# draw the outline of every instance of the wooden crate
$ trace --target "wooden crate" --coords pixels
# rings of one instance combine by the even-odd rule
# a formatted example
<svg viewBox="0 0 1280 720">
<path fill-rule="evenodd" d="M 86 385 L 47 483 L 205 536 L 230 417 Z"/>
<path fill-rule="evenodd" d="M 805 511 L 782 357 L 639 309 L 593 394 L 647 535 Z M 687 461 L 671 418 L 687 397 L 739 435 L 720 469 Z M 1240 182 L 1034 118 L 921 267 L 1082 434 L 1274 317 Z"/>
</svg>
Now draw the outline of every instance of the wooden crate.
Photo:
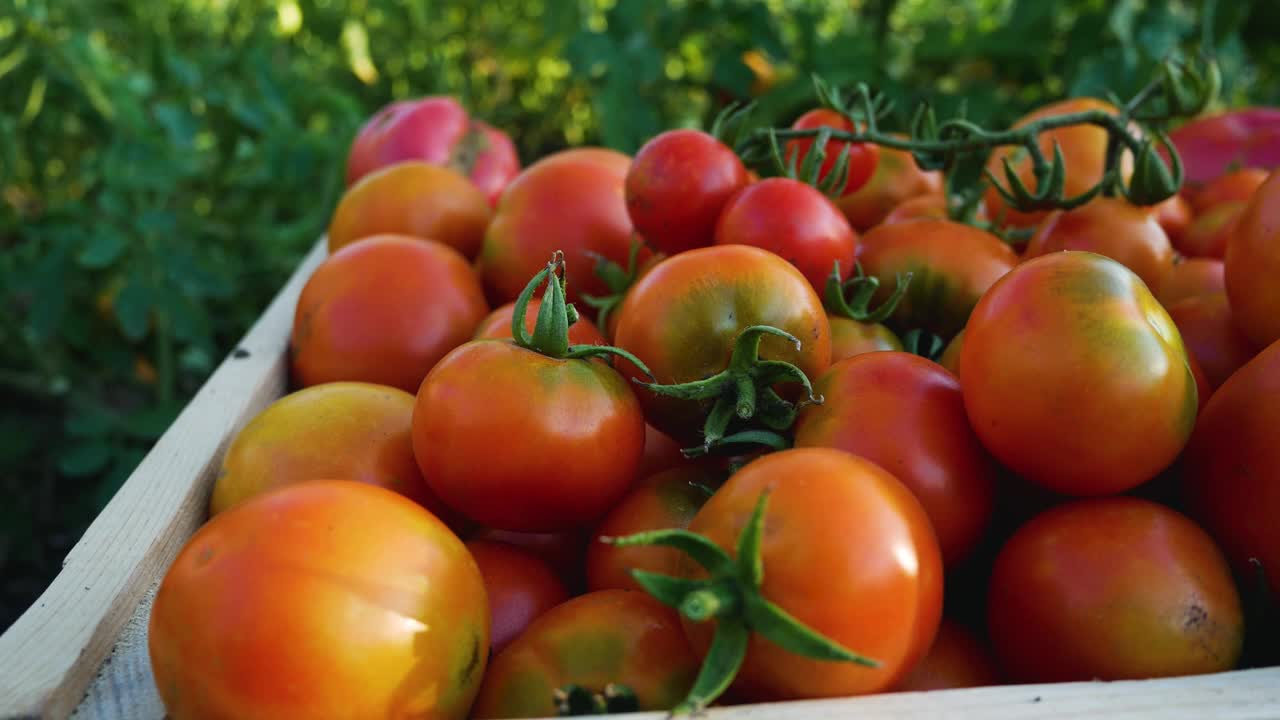
<svg viewBox="0 0 1280 720">
<path fill-rule="evenodd" d="M 164 714 L 150 670 L 145 641 L 151 596 L 178 550 L 205 518 L 207 499 L 222 452 L 231 436 L 258 412 L 286 390 L 286 349 L 296 300 L 307 278 L 326 253 L 322 238 L 239 345 L 207 381 L 67 556 L 62 571 L 35 604 L 0 639 L 0 718 L 75 718 L 79 720 L 160 720 Z M 1078 718 L 1280 719 L 1280 667 L 1167 680 L 1026 685 L 921 693 L 898 693 L 846 699 L 767 704 L 710 710 L 706 717 L 748 720 L 844 718 L 863 720 L 969 718 L 976 720 Z M 639 720 L 658 720 L 664 712 L 632 715 Z"/>
</svg>

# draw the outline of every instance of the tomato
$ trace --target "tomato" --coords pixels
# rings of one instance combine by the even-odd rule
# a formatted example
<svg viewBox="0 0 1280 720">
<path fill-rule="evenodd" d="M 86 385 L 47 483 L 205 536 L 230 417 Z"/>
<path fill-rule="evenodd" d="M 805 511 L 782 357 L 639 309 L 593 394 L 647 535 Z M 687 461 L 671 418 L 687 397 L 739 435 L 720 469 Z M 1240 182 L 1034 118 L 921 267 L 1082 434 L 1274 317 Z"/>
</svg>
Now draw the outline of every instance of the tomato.
<svg viewBox="0 0 1280 720">
<path fill-rule="evenodd" d="M 1115 497 L 1076 501 L 1047 511 L 1020 528 L 999 552 L 992 574 L 988 602 L 988 623 L 994 651 L 1004 672 L 1016 682 L 1058 682 L 1155 678 L 1231 670 L 1240 655 L 1243 637 L 1242 607 L 1226 561 L 1210 537 L 1192 521 L 1167 507 L 1136 498 Z"/>
<path fill-rule="evenodd" d="M 832 355 L 832 363 L 864 353 L 888 350 L 903 350 L 901 340 L 883 324 L 862 322 L 839 316 L 829 315 L 828 319 L 830 324 Z"/>
<path fill-rule="evenodd" d="M 842 451 L 825 448 L 799 448 L 763 455 L 734 474 L 697 513 L 689 526 L 731 555 L 763 492 L 769 491 L 761 543 L 763 578 L 760 594 L 812 629 L 851 650 L 879 662 L 878 668 L 802 657 L 758 636 L 752 636 L 735 687 L 746 700 L 773 700 L 843 696 L 879 692 L 898 684 L 929 649 L 941 618 L 942 566 L 936 539 L 921 504 L 903 484 L 874 463 Z M 711 624 L 684 620 L 687 635 L 701 656 L 708 652 Z M 686 562 L 688 577 L 704 577 Z"/>
<path fill-rule="evenodd" d="M 1225 287 L 1237 325 L 1256 346 L 1263 347 L 1280 338 L 1280 284 L 1275 281 L 1280 275 L 1280 171 L 1277 171 L 1258 189 L 1240 219 L 1236 230 L 1227 246 L 1225 258 Z"/>
<path fill-rule="evenodd" d="M 492 303 L 499 304 L 514 300 L 555 250 L 563 251 L 566 255 L 569 300 L 584 309 L 579 301 L 582 295 L 605 295 L 608 287 L 593 272 L 598 255 L 625 266 L 634 232 L 624 199 L 624 182 L 632 160 L 620 152 L 599 148 L 576 148 L 548 155 L 524 170 L 508 187 L 485 234 L 480 257 L 481 276 Z M 648 251 L 642 251 L 640 261 L 646 260 Z"/>
<path fill-rule="evenodd" d="M 1210 384 L 1207 376 L 1194 355 L 1188 354 L 1187 360 L 1195 381 L 1198 396 L 1197 409 L 1198 413 L 1205 408 L 1212 394 L 1214 389 Z"/>
<path fill-rule="evenodd" d="M 296 310 L 290 344 L 290 359 L 294 382 L 301 386 L 344 380 L 379 383 L 414 392 L 439 359 L 468 338 L 488 310 L 479 282 L 466 261 L 456 250 L 437 242 L 398 236 L 379 236 L 338 250 L 318 266 L 301 291 Z"/>
<path fill-rule="evenodd" d="M 525 631 L 492 660 L 472 713 L 474 718 L 538 718 L 558 715 L 556 693 L 574 686 L 593 694 L 605 695 L 612 686 L 634 696 L 637 710 L 666 710 L 675 705 L 692 684 L 697 672 L 697 662 L 684 637 L 676 613 L 643 593 L 625 590 L 606 590 L 577 597 L 542 614 Z"/>
<path fill-rule="evenodd" d="M 579 529 L 555 533 L 522 533 L 480 526 L 469 535 L 469 541 L 488 541 L 513 546 L 532 554 L 548 566 L 572 594 L 577 594 L 585 588 L 585 575 L 584 568 L 586 549 L 589 539 L 589 533 Z"/>
<path fill-rule="evenodd" d="M 660 262 L 633 286 L 620 307 L 615 344 L 635 354 L 649 367 L 658 383 L 669 384 L 704 379 L 726 369 L 735 340 L 748 327 L 762 324 L 780 328 L 802 341 L 799 351 L 784 338 L 768 336 L 761 341 L 761 358 L 791 362 L 812 378 L 826 369 L 831 359 L 830 329 L 822 303 L 807 280 L 796 268 L 772 252 L 749 246 L 721 245 L 684 252 Z M 700 442 L 709 402 L 673 399 L 643 389 L 637 393 L 649 424 L 685 445 Z M 618 367 L 630 380 L 644 377 L 629 361 L 618 360 Z"/>
<path fill-rule="evenodd" d="M 352 144 L 348 159 L 346 180 L 348 187 L 371 172 L 392 164 L 412 160 L 448 167 L 466 176 L 485 194 L 491 205 L 495 204 L 502 191 L 520 169 L 519 159 L 509 136 L 471 117 L 456 99 L 446 96 L 429 96 L 394 102 L 382 108 L 361 127 Z"/>
<path fill-rule="evenodd" d="M 1275 522 L 1280 512 L 1280 443 L 1276 443 L 1275 430 L 1280 422 L 1280 404 L 1274 400 L 1280 395 L 1280 344 L 1278 340 L 1238 370 L 1219 387 L 1204 410 L 1185 454 L 1184 479 L 1189 511 L 1215 537 L 1238 572 L 1245 578 L 1256 577 L 1248 559 L 1256 557 L 1265 571 L 1273 598 L 1280 597 L 1280 523 Z"/>
<path fill-rule="evenodd" d="M 942 353 L 938 358 L 937 362 L 943 367 L 959 378 L 959 364 L 960 356 L 963 346 L 963 341 L 964 331 L 962 328 L 951 340 L 945 347 Z"/>
<path fill-rule="evenodd" d="M 626 208 L 635 227 L 649 245 L 663 253 L 673 254 L 713 243 L 716 223 L 725 204 L 736 192 L 748 184 L 745 167 L 734 151 L 712 135 L 694 129 L 676 129 L 661 133 L 644 144 L 636 154 L 625 179 Z"/>
<path fill-rule="evenodd" d="M 1156 220 L 1165 231 L 1171 242 L 1177 247 L 1193 219 L 1193 215 L 1189 203 L 1180 195 L 1176 194 L 1151 208 Z"/>
<path fill-rule="evenodd" d="M 1157 296 L 1161 303 L 1167 308 L 1185 298 L 1220 293 L 1225 293 L 1224 264 L 1221 260 L 1210 258 L 1187 258 L 1175 264 L 1167 277 Z"/>
<path fill-rule="evenodd" d="M 878 226 L 863 236 L 860 261 L 866 273 L 882 280 L 876 296 L 881 303 L 892 293 L 894 275 L 911 272 L 913 277 L 906 294 L 888 322 L 891 327 L 907 330 L 922 328 L 948 339 L 962 328 L 974 306 L 992 284 L 1015 266 L 1018 257 L 1009 246 L 992 234 L 965 224 L 943 220 L 919 220 L 913 222 Z"/>
<path fill-rule="evenodd" d="M 989 686 L 1000 684 L 999 673 L 989 651 L 972 631 L 952 620 L 943 618 L 933 645 L 925 657 L 904 680 L 896 686 L 895 691 L 924 691 Z"/>
<path fill-rule="evenodd" d="M 511 324 L 516 303 L 510 302 L 496 309 L 483 319 L 475 331 L 472 339 L 508 339 L 512 337 Z M 572 345 L 605 345 L 605 340 L 590 319 L 580 316 L 577 322 L 569 327 L 569 340 Z M 541 304 L 541 299 L 535 298 L 530 300 L 525 318 L 525 327 L 532 334 Z"/>
<path fill-rule="evenodd" d="M 1116 261 L 1089 252 L 1062 251 L 1024 262 L 992 286 L 975 308 L 966 328 L 960 359 L 962 395 L 973 428 L 994 457 L 1027 480 L 1067 495 L 1115 494 L 1140 485 L 1168 466 L 1183 448 L 1196 420 L 1197 388 L 1176 326 L 1139 278 Z"/>
<path fill-rule="evenodd" d="M 380 169 L 365 176 L 346 191 L 334 211 L 327 234 L 330 253 L 367 237 L 385 234 L 407 235 L 441 242 L 454 248 L 469 259 L 474 258 L 478 252 L 491 216 L 491 210 L 484 196 L 463 176 L 446 168 L 417 161 L 408 161 Z"/>
<path fill-rule="evenodd" d="M 191 537 L 163 578 L 151 609 L 148 644 L 156 685 L 171 719 L 229 718 L 282 720 L 332 718 L 337 707 L 348 717 L 465 719 L 485 672 L 489 634 L 487 602 L 481 575 L 462 542 L 432 514 L 400 495 L 370 484 L 339 480 L 308 482 L 273 490 L 214 517 Z"/>
<path fill-rule="evenodd" d="M 529 551 L 505 543 L 481 540 L 470 540 L 465 545 L 476 563 L 484 582 L 491 619 L 490 646 L 493 653 L 499 652 L 522 632 L 536 618 L 569 598 L 568 590 L 546 563 Z"/>
<path fill-rule="evenodd" d="M 1194 356 L 1203 370 L 1211 387 L 1216 389 L 1233 373 L 1256 355 L 1253 345 L 1234 325 L 1231 311 L 1226 294 L 1220 293 L 1187 298 L 1167 308 L 1168 312 L 1175 323 L 1189 353 Z"/>
<path fill-rule="evenodd" d="M 800 411 L 794 430 L 796 447 L 828 447 L 842 449 L 876 463 L 891 473 L 914 493 L 931 521 L 945 564 L 950 567 L 967 557 L 981 539 L 991 520 L 997 467 L 969 427 L 958 378 L 936 363 L 906 352 L 879 352 L 861 355 L 835 364 L 815 382 L 815 391 L 825 399 L 821 405 L 808 405 Z"/>
<path fill-rule="evenodd" d="M 678 572 L 681 560 L 679 552 L 670 548 L 647 546 L 615 546 L 600 541 L 600 537 L 618 537 L 645 531 L 670 528 L 687 528 L 694 515 L 710 496 L 711 490 L 721 482 L 720 473 L 710 464 L 704 462 L 666 470 L 647 477 L 614 507 L 595 530 L 587 552 L 587 580 L 589 590 L 601 590 L 611 588 L 642 590 L 630 573 L 633 568 L 672 575 Z"/>
<path fill-rule="evenodd" d="M 852 273 L 858 237 L 838 209 L 818 189 L 795 180 L 775 176 L 750 185 L 731 199 L 720 216 L 715 235 L 716 245 L 749 245 L 769 250 L 795 265 L 820 294 L 823 290 L 836 262 L 840 263 L 842 281 Z"/>
<path fill-rule="evenodd" d="M 1177 246 L 1179 252 L 1189 257 L 1223 258 L 1230 238 L 1235 234 L 1237 224 L 1245 209 L 1246 202 L 1224 202 L 1216 205 L 1194 219 L 1188 227 Z"/>
<path fill-rule="evenodd" d="M 1165 232 L 1149 209 L 1135 206 L 1120 198 L 1099 197 L 1079 208 L 1068 211 L 1055 211 L 1045 217 L 1024 251 L 1023 260 L 1062 250 L 1089 251 L 1112 258 L 1135 272 L 1155 295 L 1173 268 L 1173 249 Z"/>
<path fill-rule="evenodd" d="M 1242 168 L 1217 177 L 1190 194 L 1190 204 L 1195 214 L 1200 215 L 1223 203 L 1247 203 L 1267 178 L 1268 172 L 1259 168 Z"/>
<path fill-rule="evenodd" d="M 216 515 L 270 489 L 303 481 L 340 478 L 365 482 L 396 491 L 426 507 L 447 523 L 455 520 L 425 484 L 414 459 L 410 437 L 410 426 L 415 397 L 397 388 L 365 383 L 333 382 L 302 389 L 271 403 L 235 435 L 227 449 L 215 481 L 210 502 L 210 515 Z"/>
<path fill-rule="evenodd" d="M 686 459 L 682 453 L 680 445 L 671 438 L 650 425 L 646 424 L 644 452 L 637 473 L 637 477 L 645 478 L 661 471 L 681 466 L 686 463 Z"/>
<path fill-rule="evenodd" d="M 1185 194 L 1192 194 L 1195 189 L 1232 170 L 1234 166 L 1273 168 L 1280 165 L 1280 108 L 1252 107 L 1206 115 L 1183 124 L 1169 134 L 1182 159 L 1186 172 Z"/>
<path fill-rule="evenodd" d="M 848 147 L 847 175 L 844 186 L 833 194 L 837 196 L 847 196 L 864 187 L 875 172 L 880 154 L 879 146 L 869 143 L 852 143 L 836 140 L 829 140 L 824 147 L 825 155 L 819 170 L 818 182 L 827 179 L 834 167 L 840 154 Z M 806 130 L 827 127 L 837 130 L 852 133 L 856 130 L 849 118 L 834 110 L 827 108 L 818 108 L 806 112 L 794 121 L 791 128 L 797 130 Z M 817 139 L 805 137 L 787 141 L 784 152 L 788 162 L 794 161 L 797 168 L 801 167 Z"/>
<path fill-rule="evenodd" d="M 1052 161 L 1055 143 L 1060 147 L 1065 163 L 1064 196 L 1074 197 L 1090 189 L 1102 180 L 1106 167 L 1105 157 L 1109 134 L 1104 128 L 1086 124 L 1069 126 L 1047 131 L 1038 135 L 1038 145 L 1045 158 Z M 1002 161 L 1008 159 L 1022 183 L 1033 193 L 1037 188 L 1032 159 L 1023 147 L 1006 146 L 995 149 L 988 158 L 987 168 L 1004 186 L 1008 183 Z M 1118 115 L 1119 109 L 1107 102 L 1093 98 L 1073 98 L 1047 104 L 1017 121 L 1013 127 L 1019 128 L 1043 118 L 1089 111 L 1100 111 Z M 987 215 L 998 223 L 1021 227 L 1034 226 L 1049 213 L 1044 211 L 1020 212 L 1010 207 L 994 187 L 989 186 L 984 197 Z M 1126 184 L 1133 172 L 1133 155 L 1126 151 L 1121 155 L 1120 176 Z"/>
<path fill-rule="evenodd" d="M 920 195 L 937 195 L 943 192 L 942 174 L 937 171 L 924 171 L 919 168 L 910 152 L 884 147 L 880 147 L 878 160 L 871 178 L 861 189 L 837 199 L 836 203 L 856 231 L 865 232 L 881 222 L 892 210 L 906 200 Z"/>
</svg>

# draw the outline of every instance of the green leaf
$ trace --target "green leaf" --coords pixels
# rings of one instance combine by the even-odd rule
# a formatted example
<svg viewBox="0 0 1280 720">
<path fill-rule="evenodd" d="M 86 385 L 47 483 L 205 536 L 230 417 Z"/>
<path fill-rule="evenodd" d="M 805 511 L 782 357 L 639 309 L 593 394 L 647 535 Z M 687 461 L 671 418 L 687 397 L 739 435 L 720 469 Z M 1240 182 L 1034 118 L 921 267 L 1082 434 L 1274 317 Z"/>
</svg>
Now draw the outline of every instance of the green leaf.
<svg viewBox="0 0 1280 720">
<path fill-rule="evenodd" d="M 136 277 L 129 279 L 115 299 L 116 316 L 126 337 L 134 341 L 140 340 L 147 334 L 154 305 L 154 294 L 149 286 L 143 284 Z"/>
<path fill-rule="evenodd" d="M 58 458 L 57 464 L 60 471 L 63 475 L 71 477 L 81 477 L 97 473 L 105 467 L 112 457 L 112 448 L 109 443 L 98 441 L 93 441 L 82 444 L 73 445 Z"/>
<path fill-rule="evenodd" d="M 151 441 L 157 439 L 170 426 L 180 410 L 179 406 L 170 404 L 154 406 L 133 414 L 125 422 L 123 428 L 130 436 Z"/>
<path fill-rule="evenodd" d="M 85 245 L 77 256 L 77 261 L 81 266 L 92 269 L 99 269 L 107 267 L 116 261 L 128 245 L 126 237 L 109 224 L 103 223 L 93 228 Z"/>
</svg>

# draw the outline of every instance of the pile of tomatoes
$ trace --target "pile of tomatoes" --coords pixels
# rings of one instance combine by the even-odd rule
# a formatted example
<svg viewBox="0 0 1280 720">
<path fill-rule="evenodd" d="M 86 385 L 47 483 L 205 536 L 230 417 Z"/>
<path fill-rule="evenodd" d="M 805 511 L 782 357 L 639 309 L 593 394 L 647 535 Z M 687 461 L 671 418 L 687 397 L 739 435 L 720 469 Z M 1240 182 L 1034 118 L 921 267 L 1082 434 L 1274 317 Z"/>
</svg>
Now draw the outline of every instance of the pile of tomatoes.
<svg viewBox="0 0 1280 720">
<path fill-rule="evenodd" d="M 371 119 L 351 146 L 347 191 L 333 213 L 329 251 L 299 296 L 289 353 L 292 390 L 240 429 L 224 452 L 204 523 L 170 566 L 154 601 L 148 642 L 157 685 L 171 718 L 509 718 L 657 709 L 1026 682 L 1165 677 L 1223 671 L 1266 660 L 1265 624 L 1280 586 L 1280 175 L 1249 168 L 1220 175 L 1150 208 L 1103 196 L 1071 211 L 1017 212 L 989 191 L 973 225 L 951 220 L 941 178 L 898 149 L 832 142 L 822 176 L 840 151 L 848 162 L 827 192 L 792 177 L 759 177 L 717 136 L 691 129 L 665 131 L 632 156 L 599 147 L 564 150 L 521 168 L 509 138 L 442 96 L 394 104 Z M 1072 194 L 1100 180 L 1107 133 L 1087 125 L 1046 132 L 1043 146 L 1062 148 Z M 853 127 L 841 114 L 815 109 L 792 127 Z M 1035 117 L 1108 104 L 1076 99 L 1043 108 Z M 989 231 L 993 225 L 1029 231 L 1024 246 Z M 811 138 L 784 148 L 798 159 L 815 150 Z M 1013 169 L 1030 174 L 1029 159 L 1010 155 Z"/>
</svg>

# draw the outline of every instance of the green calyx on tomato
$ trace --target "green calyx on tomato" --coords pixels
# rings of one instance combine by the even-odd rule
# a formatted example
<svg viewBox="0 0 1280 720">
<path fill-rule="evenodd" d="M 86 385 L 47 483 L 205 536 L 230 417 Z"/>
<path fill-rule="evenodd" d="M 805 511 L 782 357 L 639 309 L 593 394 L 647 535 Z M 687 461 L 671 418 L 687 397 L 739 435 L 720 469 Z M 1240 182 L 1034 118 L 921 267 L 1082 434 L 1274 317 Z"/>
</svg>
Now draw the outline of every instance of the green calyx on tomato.
<svg viewBox="0 0 1280 720">
<path fill-rule="evenodd" d="M 941 357 L 947 346 L 948 341 L 938 334 L 919 328 L 907 331 L 901 335 L 904 351 L 927 359 L 936 361 Z"/>
<path fill-rule="evenodd" d="M 626 293 L 636 280 L 641 270 L 637 260 L 644 243 L 637 237 L 633 237 L 629 252 L 625 269 L 603 255 L 588 252 L 595 258 L 594 274 L 608 287 L 609 295 L 583 295 L 582 300 L 597 311 L 596 324 L 607 335 L 608 321 L 611 314 L 621 303 L 625 297 Z"/>
<path fill-rule="evenodd" d="M 611 682 L 601 692 L 595 692 L 575 684 L 571 684 L 554 692 L 556 709 L 558 717 L 598 715 L 603 714 L 618 714 L 636 712 L 641 709 L 633 691 L 625 685 Z"/>
<path fill-rule="evenodd" d="M 652 379 L 652 374 L 644 363 L 628 351 L 617 347 L 601 345 L 569 345 L 568 328 L 580 318 L 573 305 L 566 302 L 565 287 L 565 260 L 562 252 L 556 251 L 546 267 L 535 275 L 517 298 L 512 318 L 512 336 L 517 345 L 555 359 L 588 359 L 610 355 L 618 355 L 629 361 Z M 538 287 L 546 280 L 547 288 L 539 308 L 536 323 L 532 334 L 525 328 L 525 319 L 529 303 Z"/>
<path fill-rule="evenodd" d="M 892 293 L 874 312 L 870 308 L 870 303 L 880 284 L 879 278 L 865 275 L 860 263 L 855 263 L 855 275 L 842 283 L 839 261 L 836 261 L 825 288 L 824 303 L 830 313 L 859 322 L 872 324 L 885 322 L 893 313 L 909 287 L 913 276 L 911 272 L 896 274 L 896 287 Z"/>
<path fill-rule="evenodd" d="M 656 545 L 674 548 L 686 554 L 706 570 L 710 577 L 700 580 L 673 577 L 641 570 L 632 570 L 634 579 L 659 601 L 678 610 L 684 617 L 693 622 L 717 621 L 708 652 L 693 686 L 684 700 L 672 710 L 673 714 L 700 712 L 724 693 L 732 683 L 745 658 L 751 633 L 756 633 L 792 653 L 813 659 L 850 662 L 869 667 L 878 667 L 880 662 L 855 653 L 817 632 L 764 597 L 761 590 L 765 573 L 761 555 L 763 520 L 768 501 L 767 490 L 761 496 L 737 543 L 736 561 L 707 537 L 682 529 L 656 530 L 619 538 L 600 538 L 605 542 L 623 546 Z"/>
</svg>

